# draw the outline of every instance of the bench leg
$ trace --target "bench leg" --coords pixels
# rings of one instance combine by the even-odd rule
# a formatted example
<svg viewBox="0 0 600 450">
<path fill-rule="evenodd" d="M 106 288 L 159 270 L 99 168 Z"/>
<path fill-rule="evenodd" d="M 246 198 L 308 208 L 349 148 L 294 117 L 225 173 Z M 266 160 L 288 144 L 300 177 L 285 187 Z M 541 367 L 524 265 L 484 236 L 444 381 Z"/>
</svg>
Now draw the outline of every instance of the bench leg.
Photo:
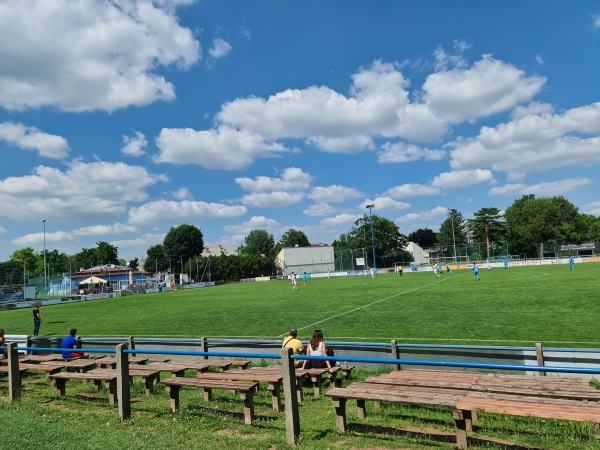
<svg viewBox="0 0 600 450">
<path fill-rule="evenodd" d="M 338 432 L 343 434 L 347 432 L 346 415 L 346 399 L 342 398 L 333 398 L 332 400 L 336 415 L 336 425 Z"/>
<path fill-rule="evenodd" d="M 244 421 L 246 425 L 251 425 L 254 419 L 254 410 L 253 397 L 255 391 L 252 389 L 244 393 L 240 393 L 240 397 L 243 401 L 244 409 Z"/>
<path fill-rule="evenodd" d="M 53 382 L 57 390 L 58 394 L 60 397 L 64 397 L 66 394 L 66 379 L 54 379 Z"/>
<path fill-rule="evenodd" d="M 382 406 L 381 407 L 381 402 L 379 401 L 374 401 L 373 404 L 374 408 L 380 410 Z"/>
<path fill-rule="evenodd" d="M 180 404 L 179 395 L 180 386 L 176 386 L 172 385 L 174 386 L 166 386 L 166 391 L 169 392 L 170 398 L 170 405 L 172 412 L 176 412 L 179 408 L 179 402 Z"/>
<path fill-rule="evenodd" d="M 146 377 L 142 377 L 142 379 L 145 389 L 145 395 L 150 396 L 153 391 L 154 381 L 154 376 L 144 376 Z"/>
<path fill-rule="evenodd" d="M 94 387 L 94 391 L 97 393 L 101 390 L 102 386 L 102 380 L 93 380 Z"/>
<path fill-rule="evenodd" d="M 467 432 L 471 431 L 472 427 L 471 412 L 469 411 L 454 410 L 453 415 L 455 420 L 456 432 L 456 443 L 458 449 L 467 449 Z"/>
<path fill-rule="evenodd" d="M 321 377 L 320 375 L 318 376 L 311 376 L 311 381 L 313 384 L 314 391 L 314 395 L 315 397 L 319 397 L 321 393 Z"/>
<path fill-rule="evenodd" d="M 117 384 L 116 380 L 115 380 L 108 383 L 109 397 L 109 404 L 113 406 L 117 404 Z"/>
<path fill-rule="evenodd" d="M 357 417 L 361 419 L 365 419 L 367 415 L 366 412 L 366 401 L 361 399 L 357 399 Z"/>
<path fill-rule="evenodd" d="M 297 401 L 300 404 L 304 403 L 303 402 L 303 394 L 302 379 L 298 379 L 296 383 Z"/>
<path fill-rule="evenodd" d="M 272 399 L 272 407 L 274 412 L 279 412 L 282 410 L 281 397 L 281 383 L 269 383 L 267 389 L 271 391 Z"/>
<path fill-rule="evenodd" d="M 204 396 L 204 401 L 209 402 L 212 400 L 212 389 L 210 388 L 203 388 Z"/>
</svg>

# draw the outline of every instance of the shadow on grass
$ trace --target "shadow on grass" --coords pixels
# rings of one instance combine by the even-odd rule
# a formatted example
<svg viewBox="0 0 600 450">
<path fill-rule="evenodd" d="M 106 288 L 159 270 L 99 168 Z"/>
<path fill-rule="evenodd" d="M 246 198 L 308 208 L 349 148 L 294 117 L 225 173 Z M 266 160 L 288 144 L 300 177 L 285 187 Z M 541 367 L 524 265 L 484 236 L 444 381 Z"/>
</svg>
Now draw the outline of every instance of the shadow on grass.
<svg viewBox="0 0 600 450">
<path fill-rule="evenodd" d="M 437 430 L 429 429 L 425 430 L 413 429 L 405 429 L 390 427 L 359 424 L 355 424 L 348 428 L 359 433 L 370 433 L 382 435 L 399 436 L 404 436 L 413 439 L 418 439 L 418 438 L 430 440 L 442 443 L 456 444 L 456 434 L 452 432 L 444 432 Z M 509 441 L 494 438 L 476 437 L 468 437 L 468 445 L 484 447 L 493 444 L 500 445 L 503 449 L 510 450 L 545 450 L 542 448 L 527 446 L 517 445 Z"/>
</svg>

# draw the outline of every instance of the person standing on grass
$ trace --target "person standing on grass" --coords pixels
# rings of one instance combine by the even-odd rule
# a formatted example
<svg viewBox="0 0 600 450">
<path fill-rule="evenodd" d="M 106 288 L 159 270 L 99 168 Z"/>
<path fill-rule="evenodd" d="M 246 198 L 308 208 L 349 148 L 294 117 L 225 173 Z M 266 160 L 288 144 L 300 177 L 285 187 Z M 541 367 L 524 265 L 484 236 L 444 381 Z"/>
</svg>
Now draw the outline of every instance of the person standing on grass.
<svg viewBox="0 0 600 450">
<path fill-rule="evenodd" d="M 507 258 L 504 258 L 503 262 L 504 264 L 504 268 L 507 269 L 509 265 L 509 262 Z"/>
<path fill-rule="evenodd" d="M 308 273 L 304 272 L 303 277 L 303 283 L 306 288 L 307 285 L 307 274 Z"/>
<path fill-rule="evenodd" d="M 448 275 L 453 275 L 453 273 L 448 263 L 446 263 L 446 270 Z"/>
<path fill-rule="evenodd" d="M 570 256 L 569 261 L 570 270 L 573 271 L 574 271 L 574 257 L 572 256 Z"/>
<path fill-rule="evenodd" d="M 284 340 L 282 346 L 284 348 L 291 348 L 294 355 L 302 355 L 304 350 L 303 344 L 297 337 L 297 328 L 291 328 L 288 335 Z M 294 366 L 298 367 L 302 361 L 300 360 L 294 360 Z"/>
<path fill-rule="evenodd" d="M 33 310 L 34 328 L 34 337 L 36 338 L 38 337 L 41 323 L 42 322 L 39 309 L 39 304 L 36 304 Z"/>
<path fill-rule="evenodd" d="M 479 270 L 477 262 L 476 261 L 473 267 L 474 280 L 477 281 L 479 281 Z"/>
<path fill-rule="evenodd" d="M 292 272 L 292 284 L 293 290 L 297 290 L 297 279 L 296 274 Z"/>
</svg>

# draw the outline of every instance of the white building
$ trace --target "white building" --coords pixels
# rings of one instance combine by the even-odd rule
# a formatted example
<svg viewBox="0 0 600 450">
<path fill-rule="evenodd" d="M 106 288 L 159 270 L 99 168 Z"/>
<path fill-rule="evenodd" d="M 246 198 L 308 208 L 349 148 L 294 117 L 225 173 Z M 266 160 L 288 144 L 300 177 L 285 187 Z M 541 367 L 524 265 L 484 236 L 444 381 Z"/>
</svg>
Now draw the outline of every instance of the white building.
<svg viewBox="0 0 600 450">
<path fill-rule="evenodd" d="M 335 269 L 335 263 L 333 247 L 325 245 L 305 247 L 291 247 L 283 248 L 276 257 L 276 265 L 284 276 L 290 275 L 292 273 L 300 274 L 305 272 L 310 273 L 323 273 L 329 271 L 333 272 Z"/>
<path fill-rule="evenodd" d="M 405 249 L 413 255 L 414 263 L 418 265 L 421 264 L 429 264 L 429 259 L 426 255 L 424 251 L 420 246 L 413 242 L 409 242 L 406 246 Z"/>
</svg>

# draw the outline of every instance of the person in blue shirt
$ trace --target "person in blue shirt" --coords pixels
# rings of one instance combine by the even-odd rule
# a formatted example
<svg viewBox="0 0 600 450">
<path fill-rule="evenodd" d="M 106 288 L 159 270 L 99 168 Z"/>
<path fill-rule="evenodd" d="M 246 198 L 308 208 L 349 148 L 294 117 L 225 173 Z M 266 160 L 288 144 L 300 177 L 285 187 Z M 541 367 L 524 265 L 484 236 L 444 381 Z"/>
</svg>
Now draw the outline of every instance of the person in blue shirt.
<svg viewBox="0 0 600 450">
<path fill-rule="evenodd" d="M 61 344 L 61 348 L 66 349 L 78 349 L 79 344 L 76 338 L 77 333 L 77 329 L 72 328 L 69 335 L 64 338 Z M 81 352 L 77 352 L 63 351 L 62 356 L 64 359 L 79 358 L 83 357 L 84 354 Z"/>
<path fill-rule="evenodd" d="M 476 262 L 473 267 L 474 280 L 477 281 L 479 280 L 479 270 L 477 262 Z"/>
<path fill-rule="evenodd" d="M 448 263 L 446 263 L 446 270 L 448 275 L 453 275 L 453 273 Z"/>
<path fill-rule="evenodd" d="M 573 271 L 574 271 L 574 257 L 572 256 L 570 256 L 569 261 L 570 270 Z"/>
<path fill-rule="evenodd" d="M 506 257 L 503 261 L 504 264 L 504 268 L 507 269 L 509 265 L 509 262 L 507 258 Z"/>
</svg>

